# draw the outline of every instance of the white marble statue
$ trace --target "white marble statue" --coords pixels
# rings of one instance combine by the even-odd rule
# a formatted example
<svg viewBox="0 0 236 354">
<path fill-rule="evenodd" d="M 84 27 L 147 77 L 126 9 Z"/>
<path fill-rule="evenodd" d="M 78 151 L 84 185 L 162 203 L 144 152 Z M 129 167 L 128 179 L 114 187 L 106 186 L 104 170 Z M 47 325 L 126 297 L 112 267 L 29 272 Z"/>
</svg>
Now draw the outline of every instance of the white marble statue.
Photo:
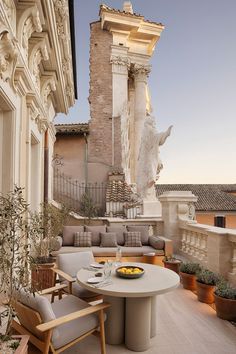
<svg viewBox="0 0 236 354">
<path fill-rule="evenodd" d="M 138 159 L 137 168 L 137 190 L 143 199 L 150 200 L 156 200 L 155 183 L 157 179 L 157 175 L 160 171 L 162 167 L 162 163 L 159 156 L 159 146 L 163 145 L 171 132 L 172 126 L 171 126 L 164 132 L 158 133 L 157 131 L 155 119 L 154 117 L 149 115 L 145 119 L 141 140 Z"/>
</svg>

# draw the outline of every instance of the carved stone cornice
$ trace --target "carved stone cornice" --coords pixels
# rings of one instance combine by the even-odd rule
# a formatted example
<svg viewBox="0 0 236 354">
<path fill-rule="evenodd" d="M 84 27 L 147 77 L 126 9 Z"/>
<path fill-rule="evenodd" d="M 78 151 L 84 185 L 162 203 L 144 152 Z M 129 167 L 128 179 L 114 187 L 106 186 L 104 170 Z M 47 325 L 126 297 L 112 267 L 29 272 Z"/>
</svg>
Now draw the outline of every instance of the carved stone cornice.
<svg viewBox="0 0 236 354">
<path fill-rule="evenodd" d="M 112 64 L 126 66 L 128 69 L 130 66 L 130 59 L 128 57 L 124 57 L 115 55 L 111 55 L 110 62 Z"/>
<path fill-rule="evenodd" d="M 3 81 L 7 81 L 10 80 L 12 84 L 13 82 L 13 78 L 17 60 L 17 53 L 15 41 L 10 35 L 7 31 L 3 31 L 0 35 L 0 77 Z"/>
<path fill-rule="evenodd" d="M 151 65 L 147 64 L 134 64 L 133 71 L 133 72 L 135 76 L 144 75 L 147 77 L 148 77 L 148 76 L 151 71 Z"/>
</svg>

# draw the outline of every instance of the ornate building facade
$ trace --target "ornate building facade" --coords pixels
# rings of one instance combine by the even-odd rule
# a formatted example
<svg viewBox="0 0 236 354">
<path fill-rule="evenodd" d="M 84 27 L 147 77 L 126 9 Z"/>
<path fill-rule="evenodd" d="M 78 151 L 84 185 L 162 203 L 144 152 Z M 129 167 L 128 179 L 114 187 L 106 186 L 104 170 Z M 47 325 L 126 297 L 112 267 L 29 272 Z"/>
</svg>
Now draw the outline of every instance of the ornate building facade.
<svg viewBox="0 0 236 354">
<path fill-rule="evenodd" d="M 55 139 L 55 131 L 53 120 L 56 114 L 60 112 L 67 114 L 70 106 L 74 104 L 76 93 L 76 84 L 72 69 L 75 64 L 75 58 L 72 54 L 74 49 L 73 16 L 73 2 L 69 0 L 1 0 L 0 5 L 0 192 L 5 193 L 11 190 L 15 184 L 25 189 L 25 197 L 33 210 L 37 209 L 39 204 L 44 200 L 50 200 L 52 196 L 52 166 L 53 146 Z"/>
</svg>

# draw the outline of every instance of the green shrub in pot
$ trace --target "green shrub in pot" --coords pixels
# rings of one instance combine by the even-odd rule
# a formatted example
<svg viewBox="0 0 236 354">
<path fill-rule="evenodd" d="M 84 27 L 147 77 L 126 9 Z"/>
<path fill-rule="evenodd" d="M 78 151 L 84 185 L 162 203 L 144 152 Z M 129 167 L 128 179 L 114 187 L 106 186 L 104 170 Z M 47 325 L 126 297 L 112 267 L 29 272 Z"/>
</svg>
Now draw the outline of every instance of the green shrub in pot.
<svg viewBox="0 0 236 354">
<path fill-rule="evenodd" d="M 182 263 L 180 266 L 180 272 L 183 273 L 190 274 L 194 275 L 201 270 L 201 266 L 197 263 L 191 262 L 185 262 L 187 263 Z"/>
<path fill-rule="evenodd" d="M 196 290 L 196 273 L 200 271 L 201 269 L 200 265 L 198 263 L 190 262 L 185 262 L 187 263 L 182 263 L 180 266 L 180 274 L 183 286 L 185 289 L 193 291 Z"/>
<path fill-rule="evenodd" d="M 197 293 L 198 299 L 201 303 L 202 302 L 209 304 L 212 304 L 214 301 L 214 292 L 216 283 L 219 281 L 220 277 L 215 273 L 207 269 L 204 268 L 197 272 L 196 277 L 197 283 L 196 281 L 197 289 Z"/>
<path fill-rule="evenodd" d="M 215 304 L 217 316 L 222 319 L 236 322 L 236 288 L 231 286 L 230 284 L 225 281 L 221 281 L 217 283 L 215 293 L 214 292 L 215 298 Z"/>
</svg>

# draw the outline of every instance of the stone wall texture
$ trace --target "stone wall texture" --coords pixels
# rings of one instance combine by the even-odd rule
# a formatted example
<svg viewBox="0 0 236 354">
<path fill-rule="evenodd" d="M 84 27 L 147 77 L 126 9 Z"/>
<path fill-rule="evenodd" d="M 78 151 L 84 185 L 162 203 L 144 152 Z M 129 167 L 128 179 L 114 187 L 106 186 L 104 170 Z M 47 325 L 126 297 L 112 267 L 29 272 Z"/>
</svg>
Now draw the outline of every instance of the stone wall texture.
<svg viewBox="0 0 236 354">
<path fill-rule="evenodd" d="M 102 30 L 100 21 L 91 23 L 90 28 L 90 90 L 89 94 L 90 110 L 91 119 L 89 125 L 89 129 L 88 156 L 89 162 L 99 162 L 103 164 L 111 166 L 112 164 L 112 67 L 110 63 L 110 59 L 112 39 L 112 35 L 107 31 Z"/>
</svg>

